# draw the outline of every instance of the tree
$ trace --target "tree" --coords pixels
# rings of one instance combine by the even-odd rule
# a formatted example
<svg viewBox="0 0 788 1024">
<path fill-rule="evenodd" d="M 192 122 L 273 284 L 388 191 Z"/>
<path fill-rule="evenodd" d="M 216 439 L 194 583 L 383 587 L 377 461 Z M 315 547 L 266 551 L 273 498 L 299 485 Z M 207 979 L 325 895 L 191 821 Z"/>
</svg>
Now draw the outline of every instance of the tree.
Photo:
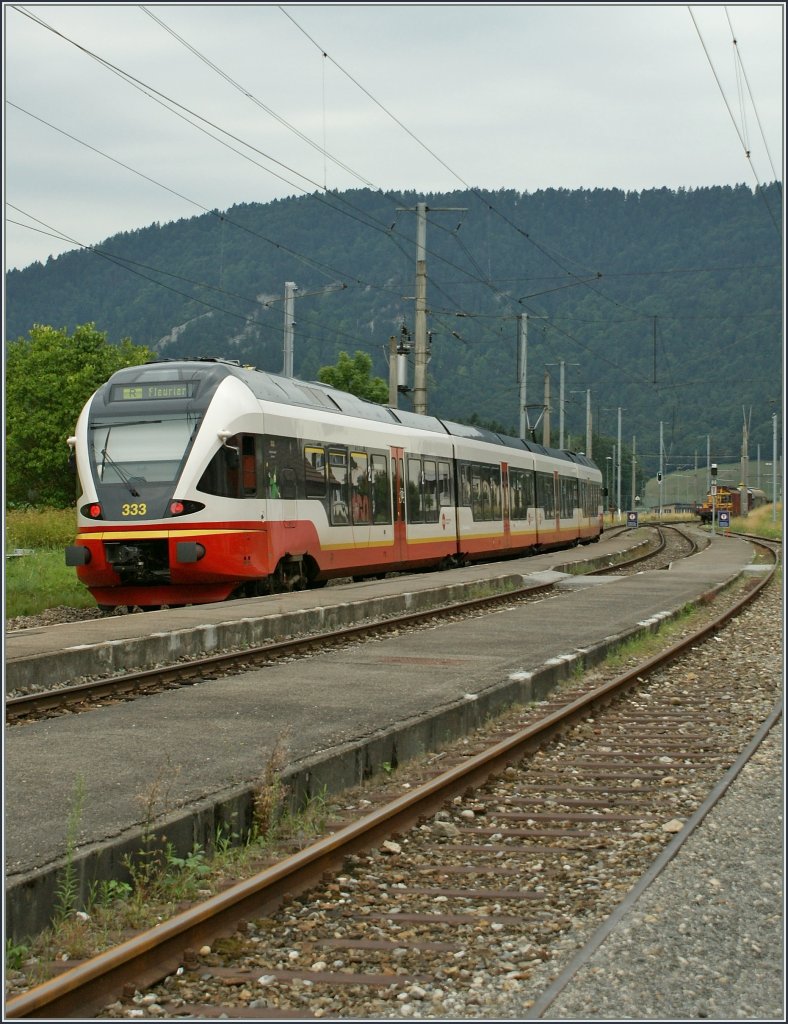
<svg viewBox="0 0 788 1024">
<path fill-rule="evenodd" d="M 93 392 L 121 367 L 141 364 L 153 356 L 147 348 L 133 345 L 128 338 L 115 345 L 108 343 L 105 335 L 89 323 L 75 328 L 73 336 L 47 325 L 34 325 L 26 337 L 8 344 L 6 366 L 6 501 L 10 504 L 25 502 L 65 507 L 74 502 L 75 481 L 68 465 L 67 438 L 72 435 L 81 409 Z"/>
<path fill-rule="evenodd" d="M 318 373 L 318 379 L 322 382 L 343 391 L 348 392 L 366 400 L 380 404 L 386 404 L 388 400 L 388 385 L 381 377 L 371 377 L 372 361 L 370 356 L 359 350 L 352 359 L 346 351 L 340 351 L 337 363 L 333 366 L 323 366 Z"/>
</svg>

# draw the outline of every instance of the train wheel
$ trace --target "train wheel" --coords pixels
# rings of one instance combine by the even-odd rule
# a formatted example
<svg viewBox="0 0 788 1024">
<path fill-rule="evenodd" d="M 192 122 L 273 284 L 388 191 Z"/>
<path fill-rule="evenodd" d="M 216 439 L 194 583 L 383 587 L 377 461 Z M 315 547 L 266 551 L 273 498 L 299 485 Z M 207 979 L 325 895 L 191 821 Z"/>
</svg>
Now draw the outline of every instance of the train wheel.
<svg viewBox="0 0 788 1024">
<path fill-rule="evenodd" d="M 307 589 L 321 589 L 326 586 L 328 581 L 325 579 L 318 579 L 317 577 L 320 570 L 316 561 L 311 556 L 307 555 L 304 557 L 303 564 Z"/>
<path fill-rule="evenodd" d="M 283 558 L 279 563 L 274 574 L 275 585 L 277 590 L 286 592 L 306 589 L 309 582 L 304 566 L 304 560 L 300 558 Z"/>
</svg>

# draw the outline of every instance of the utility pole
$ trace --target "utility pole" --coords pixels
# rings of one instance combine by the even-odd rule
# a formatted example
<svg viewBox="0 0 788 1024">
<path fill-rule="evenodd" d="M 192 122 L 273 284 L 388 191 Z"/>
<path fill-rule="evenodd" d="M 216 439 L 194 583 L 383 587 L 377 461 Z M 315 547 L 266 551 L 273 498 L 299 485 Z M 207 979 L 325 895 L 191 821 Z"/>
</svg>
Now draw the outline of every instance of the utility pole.
<svg viewBox="0 0 788 1024">
<path fill-rule="evenodd" d="M 551 436 L 550 415 L 551 410 L 550 399 L 550 377 L 549 372 L 545 372 L 544 379 L 544 406 L 543 437 L 543 446 L 550 447 Z"/>
<path fill-rule="evenodd" d="M 586 397 L 586 455 L 590 460 L 592 457 L 592 420 L 591 397 L 591 390 L 587 388 Z"/>
<path fill-rule="evenodd" d="M 466 212 L 466 208 L 439 208 L 429 207 L 425 202 L 420 202 L 413 208 L 409 208 L 407 212 L 417 212 L 417 245 L 415 313 L 414 374 L 414 412 L 427 415 L 427 384 L 428 340 L 426 315 L 427 311 L 426 299 L 427 293 L 426 242 L 427 212 Z"/>
<path fill-rule="evenodd" d="M 528 426 L 527 417 L 527 344 L 528 314 L 519 314 L 518 319 L 519 328 L 518 337 L 518 381 L 519 403 L 519 438 L 525 440 Z"/>
<path fill-rule="evenodd" d="M 707 434 L 707 486 L 706 490 L 709 491 L 711 487 L 711 466 L 710 443 L 710 434 Z"/>
<path fill-rule="evenodd" d="M 717 474 L 718 467 L 716 463 L 712 463 L 710 468 L 711 478 L 711 485 L 710 487 L 712 498 L 711 534 L 715 534 L 717 513 L 716 514 Z"/>
<path fill-rule="evenodd" d="M 283 303 L 284 321 L 283 367 L 282 375 L 288 377 L 294 377 L 293 360 L 295 319 L 294 318 L 294 301 L 298 286 L 293 282 L 285 282 L 285 287 Z M 334 291 L 347 289 L 347 285 L 341 282 L 337 282 L 324 288 L 309 292 L 299 294 L 299 298 L 323 295 Z M 263 303 L 263 308 L 270 308 L 280 299 L 270 299 Z"/>
<path fill-rule="evenodd" d="M 776 523 L 777 491 L 777 443 L 778 439 L 777 424 L 777 414 L 773 413 L 772 421 L 773 423 L 773 452 L 772 467 L 773 471 L 772 476 L 772 521 Z"/>
<path fill-rule="evenodd" d="M 398 373 L 397 350 L 397 339 L 396 335 L 392 335 L 389 340 L 389 356 L 388 360 L 389 370 L 389 406 L 392 408 L 397 408 L 398 400 Z"/>
<path fill-rule="evenodd" d="M 631 509 L 636 510 L 636 437 L 633 435 L 632 444 L 632 455 L 631 478 Z"/>
<path fill-rule="evenodd" d="M 584 452 L 590 458 L 592 458 L 592 431 L 591 408 L 591 391 L 588 389 L 584 391 L 578 390 L 569 391 L 571 395 L 580 394 L 586 394 L 585 427 L 586 436 Z"/>
<path fill-rule="evenodd" d="M 417 250 L 415 312 L 414 395 L 414 412 L 423 414 L 427 413 L 427 366 L 428 360 L 426 314 L 426 297 L 427 285 L 426 262 L 426 219 L 427 205 L 420 202 L 417 206 Z"/>
<path fill-rule="evenodd" d="M 662 422 L 660 419 L 659 424 L 659 471 L 657 474 L 657 479 L 659 482 L 659 515 L 660 523 L 662 520 L 662 454 L 664 447 L 662 440 Z"/>
<path fill-rule="evenodd" d="M 518 349 L 517 372 L 519 411 L 519 435 L 521 439 L 527 439 L 530 434 L 535 434 L 541 415 L 537 419 L 532 428 L 529 421 L 527 398 L 527 362 L 528 340 L 528 328 L 529 314 L 521 314 L 517 316 L 518 324 Z M 537 317 L 537 319 L 549 319 L 546 317 Z M 538 405 L 534 408 L 544 408 Z"/>
<path fill-rule="evenodd" d="M 284 307 L 284 344 L 283 367 L 283 376 L 293 378 L 293 354 L 295 321 L 294 320 L 294 300 L 297 286 L 293 281 L 285 282 Z"/>
<path fill-rule="evenodd" d="M 616 488 L 616 456 L 617 450 L 615 444 L 613 446 L 613 465 L 612 469 L 613 473 L 613 490 L 617 489 Z M 616 518 L 618 518 L 618 505 L 616 505 Z M 617 457 L 620 459 L 620 455 Z"/>
<path fill-rule="evenodd" d="M 565 386 L 565 369 L 566 363 L 563 359 L 557 364 L 545 364 L 549 366 L 559 365 L 559 449 L 564 450 L 564 434 Z M 577 366 L 579 363 L 573 363 L 569 365 Z"/>
<path fill-rule="evenodd" d="M 621 420 L 622 408 L 618 406 L 618 417 L 617 448 L 618 452 L 617 483 L 617 512 L 620 517 L 621 511 L 621 466 L 622 438 L 621 434 L 622 428 L 622 424 Z"/>
<path fill-rule="evenodd" d="M 747 518 L 749 510 L 748 489 L 749 454 L 748 455 L 749 443 L 749 426 L 751 415 L 751 407 L 748 415 L 743 406 L 743 430 L 741 456 L 740 514 L 740 515 Z"/>
</svg>

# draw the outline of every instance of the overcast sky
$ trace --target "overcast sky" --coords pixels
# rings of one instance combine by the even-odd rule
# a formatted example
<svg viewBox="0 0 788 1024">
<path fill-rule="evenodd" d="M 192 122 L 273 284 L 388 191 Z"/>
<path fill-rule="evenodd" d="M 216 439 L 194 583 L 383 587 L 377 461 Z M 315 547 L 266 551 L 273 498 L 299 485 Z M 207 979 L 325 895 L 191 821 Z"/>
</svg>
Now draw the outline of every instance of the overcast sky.
<svg viewBox="0 0 788 1024">
<path fill-rule="evenodd" d="M 784 4 L 711 5 L 571 4 L 291 4 L 59 4 L 4 5 L 4 174 L 6 268 L 20 267 L 123 231 L 199 215 L 206 210 L 328 189 L 364 187 L 431 193 L 470 186 L 496 189 L 693 187 L 771 181 L 783 175 Z"/>
</svg>

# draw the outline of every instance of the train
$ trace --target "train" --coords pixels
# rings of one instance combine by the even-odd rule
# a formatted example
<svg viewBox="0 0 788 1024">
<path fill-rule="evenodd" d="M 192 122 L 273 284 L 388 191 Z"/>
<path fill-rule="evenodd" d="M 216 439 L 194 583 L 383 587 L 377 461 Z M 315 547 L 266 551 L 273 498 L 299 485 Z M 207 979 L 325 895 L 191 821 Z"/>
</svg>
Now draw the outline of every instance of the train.
<svg viewBox="0 0 788 1024">
<path fill-rule="evenodd" d="M 64 555 L 102 610 L 176 607 L 323 586 L 334 577 L 379 578 L 393 572 L 447 567 L 596 542 L 603 531 L 602 478 L 598 467 L 586 456 L 430 416 L 368 402 L 324 384 L 271 374 L 230 360 L 202 358 L 156 360 L 117 371 L 90 397 L 79 415 L 69 457 L 77 477 L 77 532 Z"/>
<path fill-rule="evenodd" d="M 714 497 L 710 489 L 705 499 L 696 509 L 696 513 L 701 522 L 707 524 L 711 523 L 715 505 L 717 517 L 721 511 L 727 511 L 732 518 L 741 515 L 741 493 L 743 489 L 732 487 L 719 483 L 716 487 L 716 493 Z M 768 503 L 769 499 L 763 490 L 756 488 L 746 488 L 747 500 L 747 511 L 751 511 Z"/>
</svg>

